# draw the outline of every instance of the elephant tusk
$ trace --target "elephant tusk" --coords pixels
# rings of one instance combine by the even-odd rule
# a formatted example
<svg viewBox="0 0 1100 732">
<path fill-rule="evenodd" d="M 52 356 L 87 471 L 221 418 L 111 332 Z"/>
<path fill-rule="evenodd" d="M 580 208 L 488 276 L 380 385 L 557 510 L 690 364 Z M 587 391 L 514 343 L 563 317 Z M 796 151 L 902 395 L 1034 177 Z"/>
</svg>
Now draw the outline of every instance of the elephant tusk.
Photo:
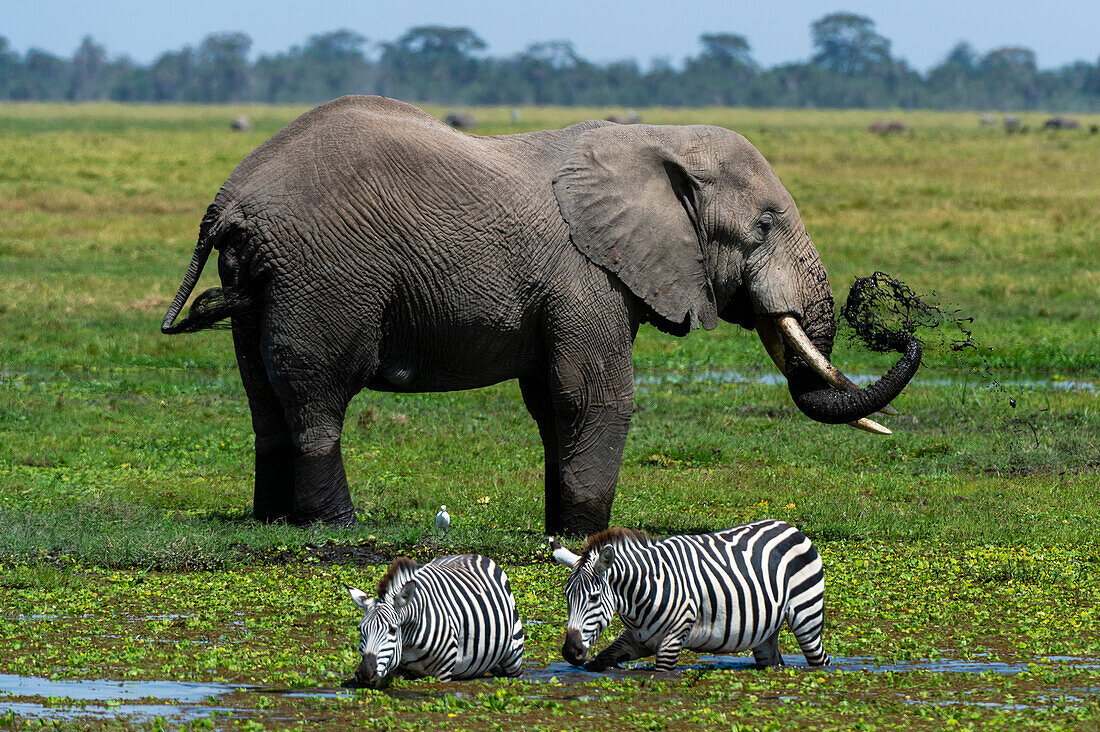
<svg viewBox="0 0 1100 732">
<path fill-rule="evenodd" d="M 860 387 L 850 380 L 815 347 L 794 316 L 781 316 L 775 319 L 775 324 L 791 346 L 807 363 L 812 369 L 828 383 L 839 391 L 850 392 L 860 391 Z M 878 413 L 886 415 L 898 415 L 899 411 L 887 404 Z M 884 434 L 874 429 L 868 431 Z M 881 430 L 886 428 L 878 426 Z M 764 346 L 768 348 L 766 341 Z M 889 430 L 885 434 L 890 434 Z"/>
<path fill-rule="evenodd" d="M 580 557 L 566 548 L 556 541 L 553 537 L 546 536 L 551 549 L 553 558 L 558 563 L 571 568 L 576 565 Z"/>
<path fill-rule="evenodd" d="M 874 421 L 867 418 L 863 418 L 859 420 L 847 423 L 851 427 L 875 434 L 888 436 L 892 435 L 892 431 L 886 427 Z"/>
<path fill-rule="evenodd" d="M 785 365 L 782 339 L 776 329 L 773 321 L 761 318 L 757 320 L 756 329 L 761 340 L 768 354 L 777 367 L 781 374 L 785 375 Z"/>
</svg>

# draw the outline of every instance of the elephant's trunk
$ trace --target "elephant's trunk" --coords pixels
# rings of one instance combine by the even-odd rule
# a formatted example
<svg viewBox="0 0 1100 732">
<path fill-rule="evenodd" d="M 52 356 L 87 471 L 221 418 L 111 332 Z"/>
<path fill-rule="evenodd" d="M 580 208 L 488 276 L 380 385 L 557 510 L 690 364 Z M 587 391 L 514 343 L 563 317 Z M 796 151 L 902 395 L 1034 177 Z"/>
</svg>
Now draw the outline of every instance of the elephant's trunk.
<svg viewBox="0 0 1100 732">
<path fill-rule="evenodd" d="M 855 425 L 871 431 L 879 431 L 876 424 L 865 419 L 869 415 L 888 408 L 889 403 L 902 391 L 916 373 L 921 361 L 922 349 L 920 341 L 910 335 L 905 341 L 890 344 L 904 355 L 882 378 L 865 388 L 838 390 L 815 371 L 801 355 L 794 355 L 794 349 L 788 340 L 787 346 L 792 357 L 801 363 L 796 366 L 788 357 L 788 386 L 796 405 L 808 416 L 817 421 L 830 424 L 864 422 Z"/>
<path fill-rule="evenodd" d="M 781 316 L 772 321 L 760 321 L 758 330 L 767 350 L 787 379 L 792 398 L 801 411 L 816 421 L 832 424 L 846 423 L 878 434 L 890 434 L 889 430 L 866 418 L 876 412 L 896 413 L 889 405 L 911 380 L 920 364 L 922 349 L 920 342 L 912 337 L 900 338 L 890 346 L 904 354 L 884 377 L 866 388 L 859 388 L 840 372 L 829 360 L 835 335 L 833 298 L 820 259 L 813 258 L 811 266 L 813 270 L 804 281 L 813 283 L 803 308 L 802 322 L 791 316 Z"/>
</svg>

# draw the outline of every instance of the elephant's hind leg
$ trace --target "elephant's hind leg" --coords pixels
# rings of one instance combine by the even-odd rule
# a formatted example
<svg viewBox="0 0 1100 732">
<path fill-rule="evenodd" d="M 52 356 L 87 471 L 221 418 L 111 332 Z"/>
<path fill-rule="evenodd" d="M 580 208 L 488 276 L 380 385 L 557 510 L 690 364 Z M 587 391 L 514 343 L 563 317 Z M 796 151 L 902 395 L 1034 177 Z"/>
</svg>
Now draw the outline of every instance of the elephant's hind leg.
<svg viewBox="0 0 1100 732">
<path fill-rule="evenodd" d="M 349 526 L 354 520 L 354 512 L 341 453 L 341 434 L 346 408 L 353 394 L 349 384 L 349 366 L 338 357 L 328 357 L 313 339 L 287 337 L 286 341 L 278 340 L 263 349 L 272 385 L 283 407 L 293 449 L 293 498 L 288 520 L 298 525 L 319 522 Z"/>
<path fill-rule="evenodd" d="M 545 529 L 549 535 L 559 534 L 564 527 L 562 521 L 561 488 L 557 425 L 551 401 L 549 387 L 545 379 L 526 377 L 519 380 L 522 395 L 529 412 L 536 421 L 544 448 Z"/>
<path fill-rule="evenodd" d="M 256 520 L 268 523 L 286 519 L 291 515 L 293 508 L 295 456 L 289 429 L 279 400 L 269 381 L 261 356 L 258 316 L 246 314 L 233 317 L 232 330 L 238 366 L 249 403 L 255 437 L 255 477 L 253 511 Z"/>
<path fill-rule="evenodd" d="M 319 446 L 311 450 L 299 447 L 294 468 L 295 491 L 291 522 L 298 524 L 321 522 L 344 526 L 351 525 L 354 520 L 354 511 L 342 458 L 340 440 L 338 434 L 334 439 L 327 436 L 303 438 L 299 432 L 295 437 L 299 445 L 314 443 Z"/>
</svg>

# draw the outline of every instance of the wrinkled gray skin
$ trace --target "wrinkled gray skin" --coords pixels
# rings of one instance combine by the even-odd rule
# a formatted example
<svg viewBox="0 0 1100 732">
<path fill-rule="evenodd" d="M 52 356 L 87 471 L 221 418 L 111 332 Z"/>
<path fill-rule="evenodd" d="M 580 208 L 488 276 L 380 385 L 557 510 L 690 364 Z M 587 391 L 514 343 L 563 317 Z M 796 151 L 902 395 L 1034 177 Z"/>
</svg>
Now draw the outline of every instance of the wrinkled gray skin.
<svg viewBox="0 0 1100 732">
<path fill-rule="evenodd" d="M 403 393 L 477 388 L 516 377 L 545 446 L 545 528 L 552 534 L 587 535 L 606 528 L 633 406 L 632 340 L 645 321 L 679 336 L 698 326 L 711 330 L 721 318 L 752 329 L 760 318 L 792 314 L 827 357 L 834 337 L 833 299 L 824 268 L 787 191 L 759 152 L 737 133 L 710 126 L 654 126 L 585 122 L 564 129 L 482 138 L 453 130 L 415 107 L 387 98 L 352 96 L 329 102 L 297 118 L 249 155 L 232 173 L 207 211 L 190 268 L 161 328 L 167 333 L 199 330 L 231 315 L 233 340 L 256 434 L 255 518 L 266 521 L 349 523 L 354 517 L 339 442 L 346 405 L 362 388 Z M 787 347 L 785 369 L 796 404 L 814 420 L 838 424 L 857 419 L 886 406 L 913 376 L 920 358 L 910 353 L 878 383 L 852 395 L 831 389 Z M 197 281 L 211 248 L 217 248 L 222 286 L 201 295 L 185 320 L 172 324 Z"/>
</svg>

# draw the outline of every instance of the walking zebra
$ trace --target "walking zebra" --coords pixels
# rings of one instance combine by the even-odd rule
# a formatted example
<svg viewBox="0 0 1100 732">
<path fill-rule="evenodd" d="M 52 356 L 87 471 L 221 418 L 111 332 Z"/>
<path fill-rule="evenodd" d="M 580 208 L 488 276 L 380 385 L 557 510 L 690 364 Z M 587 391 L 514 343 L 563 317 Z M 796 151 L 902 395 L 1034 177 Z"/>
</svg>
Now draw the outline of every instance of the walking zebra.
<svg viewBox="0 0 1100 732">
<path fill-rule="evenodd" d="M 751 649 L 758 667 L 783 665 L 777 642 L 781 624 L 785 619 L 810 665 L 821 666 L 830 663 L 821 643 L 823 623 L 823 572 L 819 554 L 808 538 L 791 525 L 777 520 L 764 520 L 708 534 L 677 536 L 653 543 L 645 533 L 612 528 L 592 537 L 580 557 L 550 538 L 555 560 L 572 568 L 565 587 L 569 616 L 562 654 L 567 662 L 580 666 L 587 660 L 592 645 L 618 611 L 626 630 L 585 667 L 595 670 L 656 654 L 655 671 L 667 671 L 676 666 L 681 649 L 726 653 Z"/>
<path fill-rule="evenodd" d="M 405 557 L 397 558 L 379 583 L 377 600 L 356 588 L 347 587 L 352 599 L 365 613 L 359 624 L 361 661 L 356 672 L 356 683 L 379 689 L 390 674 L 399 671 L 410 677 L 431 676 L 441 680 L 478 677 L 486 674 L 518 676 L 521 670 L 524 634 L 508 579 L 503 570 L 489 558 L 477 555 L 456 555 L 433 559 L 423 566 Z"/>
</svg>

